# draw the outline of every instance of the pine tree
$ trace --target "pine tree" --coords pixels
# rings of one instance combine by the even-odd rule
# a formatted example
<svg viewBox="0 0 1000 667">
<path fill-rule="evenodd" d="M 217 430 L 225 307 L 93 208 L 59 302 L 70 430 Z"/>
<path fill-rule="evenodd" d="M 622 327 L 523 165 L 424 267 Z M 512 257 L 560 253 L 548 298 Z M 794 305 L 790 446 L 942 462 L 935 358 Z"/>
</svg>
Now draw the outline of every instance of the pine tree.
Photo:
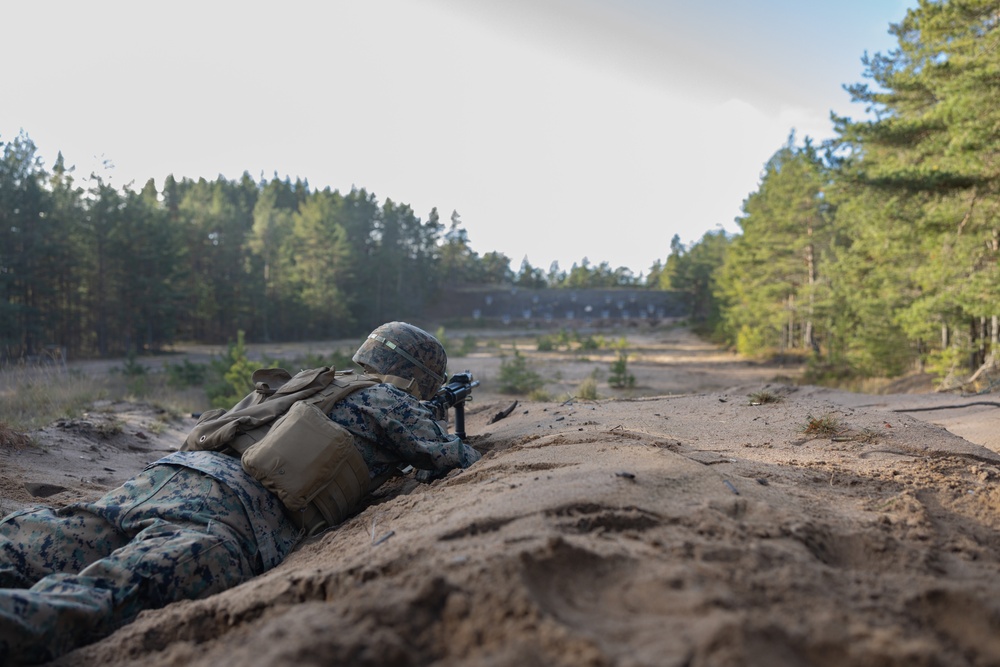
<svg viewBox="0 0 1000 667">
<path fill-rule="evenodd" d="M 865 259 L 891 264 L 884 281 L 890 291 L 880 308 L 908 340 L 911 356 L 923 354 L 953 356 L 954 350 L 967 356 L 973 367 L 983 362 L 1000 337 L 1000 290 L 998 286 L 1000 157 L 1000 54 L 997 29 L 1000 6 L 995 0 L 955 0 L 948 2 L 923 2 L 892 28 L 900 48 L 865 60 L 868 76 L 878 87 L 861 84 L 849 87 L 855 100 L 867 104 L 876 114 L 876 120 L 857 122 L 838 118 L 842 177 L 854 186 L 847 200 L 892 202 L 892 207 L 881 206 L 876 217 L 854 205 L 842 222 L 853 243 L 845 261 L 862 273 Z M 855 276 L 851 284 L 861 284 L 863 276 Z"/>
<path fill-rule="evenodd" d="M 341 222 L 343 198 L 339 193 L 325 190 L 313 194 L 300 207 L 294 218 L 294 264 L 292 271 L 299 295 L 308 313 L 307 328 L 303 333 L 328 338 L 344 335 L 352 330 L 355 323 L 348 301 L 341 288 L 347 273 L 351 268 L 350 257 L 351 253 L 346 230 Z"/>
<path fill-rule="evenodd" d="M 768 348 L 785 351 L 804 349 L 814 353 L 818 347 L 815 325 L 816 313 L 815 295 L 819 282 L 819 256 L 829 243 L 831 236 L 828 209 L 823 193 L 828 177 L 823 163 L 809 140 L 801 147 L 795 147 L 793 135 L 788 141 L 767 163 L 759 189 L 748 197 L 743 206 L 744 215 L 737 220 L 743 232 L 728 248 L 719 278 L 717 294 L 724 301 L 727 335 L 732 344 L 744 340 L 741 351 L 753 354 Z"/>
</svg>

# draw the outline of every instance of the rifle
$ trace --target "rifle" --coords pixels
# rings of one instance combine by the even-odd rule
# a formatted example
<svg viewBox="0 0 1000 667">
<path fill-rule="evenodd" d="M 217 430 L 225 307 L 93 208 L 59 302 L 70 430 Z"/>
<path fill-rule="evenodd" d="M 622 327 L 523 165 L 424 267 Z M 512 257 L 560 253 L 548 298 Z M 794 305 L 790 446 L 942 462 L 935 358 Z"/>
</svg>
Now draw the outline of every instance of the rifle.
<svg viewBox="0 0 1000 667">
<path fill-rule="evenodd" d="M 455 434 L 464 441 L 466 437 L 465 428 L 464 409 L 465 403 L 472 400 L 472 389 L 480 385 L 480 381 L 474 380 L 471 371 L 454 374 L 446 385 L 442 386 L 433 397 L 425 402 L 438 419 L 447 419 L 448 409 L 454 407 L 455 411 Z"/>
</svg>

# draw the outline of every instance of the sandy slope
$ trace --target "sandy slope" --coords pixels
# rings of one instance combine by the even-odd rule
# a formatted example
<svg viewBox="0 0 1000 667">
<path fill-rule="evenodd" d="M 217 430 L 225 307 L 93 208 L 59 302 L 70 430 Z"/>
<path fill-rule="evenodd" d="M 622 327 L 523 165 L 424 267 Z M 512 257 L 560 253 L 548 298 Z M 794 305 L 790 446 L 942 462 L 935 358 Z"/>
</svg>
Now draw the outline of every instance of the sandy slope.
<svg viewBox="0 0 1000 667">
<path fill-rule="evenodd" d="M 489 423 L 511 400 L 486 393 L 469 410 L 468 429 L 484 460 L 429 486 L 404 478 L 392 481 L 355 518 L 302 546 L 280 568 L 223 594 L 150 612 L 107 639 L 56 661 L 62 665 L 513 665 L 984 665 L 1000 663 L 1000 456 L 996 452 L 996 406 L 905 413 L 896 410 L 966 403 L 966 398 L 930 395 L 864 396 L 809 387 L 768 386 L 781 401 L 753 406 L 747 396 L 763 386 L 755 383 L 678 395 L 545 403 L 521 402 L 506 419 Z M 118 437 L 89 441 L 88 475 L 107 467 L 119 473 L 169 447 L 173 433 L 151 434 L 130 423 Z M 47 456 L 47 475 L 76 462 L 83 436 L 65 434 L 44 456 L 24 450 L 2 452 L 5 502 L 18 481 L 40 473 L 39 460 Z M 804 433 L 821 422 L 835 427 L 828 433 Z M 89 490 L 69 488 L 53 499 Z"/>
</svg>

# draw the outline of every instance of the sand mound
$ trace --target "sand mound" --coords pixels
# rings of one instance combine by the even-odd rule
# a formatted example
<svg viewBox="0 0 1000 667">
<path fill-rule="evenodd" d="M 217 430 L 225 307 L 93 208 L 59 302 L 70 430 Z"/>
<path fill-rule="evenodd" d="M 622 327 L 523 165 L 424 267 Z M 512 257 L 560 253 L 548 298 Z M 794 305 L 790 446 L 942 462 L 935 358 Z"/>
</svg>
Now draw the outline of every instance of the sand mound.
<svg viewBox="0 0 1000 667">
<path fill-rule="evenodd" d="M 147 613 L 109 638 L 56 661 L 61 665 L 427 665 L 980 665 L 1000 663 L 1000 455 L 932 423 L 932 412 L 895 412 L 948 398 L 866 397 L 812 388 L 768 387 L 781 401 L 752 405 L 748 397 L 758 386 L 697 395 L 589 402 L 521 404 L 497 423 L 487 423 L 511 401 L 476 404 L 467 417 L 473 444 L 487 454 L 479 464 L 426 486 L 404 477 L 387 484 L 358 516 L 305 544 L 276 570 L 223 594 Z"/>
</svg>

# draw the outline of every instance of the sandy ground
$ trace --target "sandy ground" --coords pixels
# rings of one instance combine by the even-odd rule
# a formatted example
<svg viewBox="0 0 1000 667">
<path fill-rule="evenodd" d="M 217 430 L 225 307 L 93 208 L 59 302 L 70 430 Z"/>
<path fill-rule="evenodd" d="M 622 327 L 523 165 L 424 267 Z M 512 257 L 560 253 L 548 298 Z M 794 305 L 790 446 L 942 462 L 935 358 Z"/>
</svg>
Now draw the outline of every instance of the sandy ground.
<svg viewBox="0 0 1000 667">
<path fill-rule="evenodd" d="M 483 383 L 466 414 L 470 442 L 485 454 L 480 463 L 426 486 L 403 476 L 384 486 L 355 518 L 299 547 L 279 568 L 225 593 L 147 613 L 109 638 L 57 660 L 58 665 L 624 665 L 1000 665 L 1000 431 L 995 398 L 931 394 L 863 395 L 792 384 L 798 370 L 752 364 L 713 349 L 679 328 L 637 334 L 629 367 L 638 380 L 632 390 L 613 390 L 602 382 L 598 400 L 570 399 L 581 380 L 609 361 L 601 355 L 528 355 L 549 378 L 550 402 L 521 399 L 505 419 L 492 421 L 515 401 L 492 390 L 504 342 L 453 362 L 453 370 L 470 369 Z M 0 450 L 0 499 L 8 510 L 26 503 L 59 503 L 96 495 L 178 445 L 191 420 L 163 423 L 149 406 L 105 405 L 84 419 L 54 425 L 35 435 L 38 445 Z"/>
</svg>

